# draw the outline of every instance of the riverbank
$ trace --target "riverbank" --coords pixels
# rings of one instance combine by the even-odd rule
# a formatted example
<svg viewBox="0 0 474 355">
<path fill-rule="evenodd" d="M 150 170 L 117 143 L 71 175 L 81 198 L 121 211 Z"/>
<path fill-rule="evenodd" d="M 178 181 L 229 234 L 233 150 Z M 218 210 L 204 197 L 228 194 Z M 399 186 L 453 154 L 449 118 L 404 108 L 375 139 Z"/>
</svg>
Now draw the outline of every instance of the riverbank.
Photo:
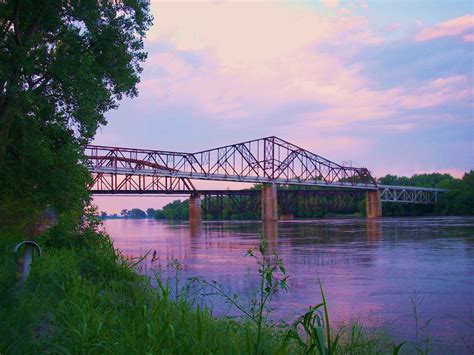
<svg viewBox="0 0 474 355">
<path fill-rule="evenodd" d="M 77 237 L 77 242 L 67 248 L 50 246 L 43 247 L 43 257 L 35 259 L 29 281 L 22 290 L 16 289 L 16 267 L 14 258 L 2 258 L 0 268 L 0 352 L 5 354 L 50 352 L 57 353 L 173 353 L 255 353 L 258 334 L 257 325 L 250 320 L 237 321 L 230 319 L 213 317 L 209 310 L 194 308 L 184 301 L 172 300 L 166 287 L 157 290 L 149 287 L 146 279 L 136 274 L 134 270 L 114 249 L 110 240 L 106 235 L 89 230 Z M 302 353 L 314 344 L 315 334 L 307 339 L 309 343 L 295 339 L 292 326 L 275 327 L 265 320 L 262 325 L 257 348 L 257 353 Z M 393 347 L 381 337 L 370 338 L 359 327 L 355 326 L 344 331 L 339 338 L 333 335 L 333 351 L 358 353 L 391 352 Z M 0 239 L 0 247 L 3 255 L 11 255 L 11 249 L 17 240 L 16 236 L 3 234 Z M 318 353 L 315 347 L 311 352 Z"/>
</svg>

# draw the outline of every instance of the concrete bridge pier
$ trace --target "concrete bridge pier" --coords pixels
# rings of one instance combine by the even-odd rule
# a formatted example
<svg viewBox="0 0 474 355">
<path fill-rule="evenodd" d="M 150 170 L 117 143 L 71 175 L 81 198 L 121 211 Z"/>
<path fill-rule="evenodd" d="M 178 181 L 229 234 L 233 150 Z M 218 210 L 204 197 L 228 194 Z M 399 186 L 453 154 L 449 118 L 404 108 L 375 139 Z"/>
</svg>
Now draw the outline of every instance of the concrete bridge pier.
<svg viewBox="0 0 474 355">
<path fill-rule="evenodd" d="M 382 208 L 380 192 L 379 190 L 374 190 L 376 191 L 367 191 L 366 194 L 366 217 L 369 218 L 378 218 L 382 217 Z"/>
<path fill-rule="evenodd" d="M 275 184 L 264 184 L 262 188 L 261 202 L 262 216 L 262 221 L 266 222 L 267 221 L 278 221 L 278 207 L 277 190 Z"/>
<path fill-rule="evenodd" d="M 189 199 L 189 220 L 190 224 L 193 224 L 200 223 L 202 219 L 201 210 L 201 198 L 200 194 L 192 194 Z"/>
</svg>

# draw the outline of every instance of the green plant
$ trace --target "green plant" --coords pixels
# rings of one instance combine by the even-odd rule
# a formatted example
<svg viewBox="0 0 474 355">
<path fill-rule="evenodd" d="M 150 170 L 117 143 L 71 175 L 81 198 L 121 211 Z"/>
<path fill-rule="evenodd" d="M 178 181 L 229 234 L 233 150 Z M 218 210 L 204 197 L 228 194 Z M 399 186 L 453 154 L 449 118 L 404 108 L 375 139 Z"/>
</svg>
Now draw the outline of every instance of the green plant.
<svg viewBox="0 0 474 355">
<path fill-rule="evenodd" d="M 263 234 L 261 234 L 259 244 L 254 248 L 247 251 L 246 256 L 254 258 L 257 262 L 259 275 L 259 287 L 257 293 L 251 301 L 249 308 L 239 302 L 236 294 L 231 296 L 215 281 L 209 282 L 199 277 L 194 278 L 194 280 L 209 287 L 215 295 L 222 296 L 226 302 L 233 306 L 243 314 L 244 318 L 251 321 L 256 327 L 256 334 L 253 343 L 253 348 L 255 353 L 259 353 L 264 326 L 268 319 L 268 316 L 271 311 L 269 304 L 272 297 L 280 290 L 288 290 L 286 271 L 283 261 L 275 252 L 269 253 L 267 240 Z M 271 329 L 275 325 L 269 325 Z"/>
<path fill-rule="evenodd" d="M 405 343 L 395 344 L 388 346 L 384 344 L 381 338 L 373 338 L 363 331 L 362 327 L 357 324 L 352 324 L 347 332 L 347 327 L 340 327 L 334 337 L 331 328 L 328 306 L 324 292 L 321 280 L 319 281 L 322 302 L 309 308 L 307 312 L 295 321 L 292 327 L 287 331 L 286 338 L 294 340 L 298 349 L 304 354 L 317 354 L 328 355 L 341 353 L 360 354 L 370 354 L 374 353 L 387 352 L 387 348 L 391 348 L 392 354 L 397 355 Z"/>
<path fill-rule="evenodd" d="M 304 354 L 310 354 L 316 351 L 321 354 L 334 354 L 337 347 L 341 334 L 340 331 L 333 340 L 332 340 L 328 308 L 321 281 L 319 279 L 320 291 L 321 289 L 322 302 L 316 306 L 310 307 L 308 311 L 293 324 L 293 329 L 289 329 L 288 336 L 295 340 L 302 350 Z M 324 316 L 319 312 L 322 307 L 324 312 Z"/>
<path fill-rule="evenodd" d="M 415 319 L 415 325 L 416 343 L 415 350 L 420 354 L 429 354 L 431 351 L 431 341 L 429 331 L 429 326 L 431 322 L 431 319 L 427 320 L 424 324 L 419 324 L 421 323 L 420 316 L 421 318 L 421 313 L 420 309 L 423 303 L 424 299 L 417 290 L 414 290 L 410 298 L 412 305 L 414 315 Z"/>
</svg>

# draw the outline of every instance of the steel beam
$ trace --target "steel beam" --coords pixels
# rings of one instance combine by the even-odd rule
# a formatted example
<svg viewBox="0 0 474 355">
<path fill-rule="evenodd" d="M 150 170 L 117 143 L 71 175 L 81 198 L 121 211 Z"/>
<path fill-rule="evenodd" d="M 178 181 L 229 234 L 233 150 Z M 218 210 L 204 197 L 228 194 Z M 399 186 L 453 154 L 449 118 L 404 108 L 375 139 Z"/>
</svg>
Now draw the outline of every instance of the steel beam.
<svg viewBox="0 0 474 355">
<path fill-rule="evenodd" d="M 268 137 L 193 153 L 188 153 L 90 145 L 86 146 L 85 151 L 89 171 L 94 174 L 108 174 L 130 176 L 155 176 L 175 178 L 258 183 L 272 183 L 294 185 L 304 185 L 369 189 L 376 189 L 377 185 L 375 180 L 367 169 L 343 166 L 308 151 L 276 137 Z"/>
<path fill-rule="evenodd" d="M 425 188 L 417 187 L 397 186 L 379 185 L 380 190 L 380 198 L 382 202 L 410 203 L 419 204 L 436 204 L 438 200 L 438 195 L 441 193 L 448 191 L 448 190 L 443 189 Z"/>
<path fill-rule="evenodd" d="M 268 184 L 311 186 L 329 188 L 339 188 L 343 191 L 380 191 L 380 201 L 386 202 L 431 204 L 437 202 L 438 194 L 448 190 L 413 187 L 378 185 L 367 168 L 357 168 L 340 165 L 279 138 L 273 136 L 191 153 L 91 145 L 85 147 L 86 164 L 93 177 L 93 182 L 90 187 L 93 194 L 158 194 L 195 193 L 196 189 L 190 179 Z"/>
</svg>

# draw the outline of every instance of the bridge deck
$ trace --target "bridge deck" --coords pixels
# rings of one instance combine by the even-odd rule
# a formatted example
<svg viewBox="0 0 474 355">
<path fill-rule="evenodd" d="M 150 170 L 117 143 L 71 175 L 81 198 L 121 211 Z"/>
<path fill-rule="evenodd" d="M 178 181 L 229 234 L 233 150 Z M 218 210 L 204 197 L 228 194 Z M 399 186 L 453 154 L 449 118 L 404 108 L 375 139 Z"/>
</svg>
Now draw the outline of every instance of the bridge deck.
<svg viewBox="0 0 474 355">
<path fill-rule="evenodd" d="M 437 203 L 438 194 L 447 190 L 416 187 L 378 185 L 367 169 L 340 165 L 276 137 L 267 137 L 259 139 L 193 153 L 176 152 L 90 145 L 86 147 L 85 152 L 88 168 L 95 179 L 91 188 L 94 194 L 179 194 L 205 193 L 205 190 L 197 191 L 191 180 L 202 180 L 308 186 L 356 191 L 380 191 L 380 201 L 411 203 Z M 230 192 L 226 194 L 249 194 L 248 190 Z M 220 190 L 206 190 L 215 192 Z"/>
<path fill-rule="evenodd" d="M 397 186 L 379 185 L 379 189 L 382 202 L 414 203 L 419 204 L 436 204 L 439 193 L 445 192 L 448 190 L 429 188 L 422 188 L 403 186 Z M 188 196 L 194 194 L 199 194 L 205 196 L 257 196 L 261 194 L 261 190 L 91 190 L 92 194 L 97 195 L 177 195 Z M 334 196 L 344 194 L 363 194 L 366 192 L 361 189 L 353 189 L 349 190 L 345 189 L 300 189 L 296 190 L 292 189 L 279 189 L 278 194 L 282 193 L 286 194 L 297 193 L 303 195 Z"/>
</svg>

